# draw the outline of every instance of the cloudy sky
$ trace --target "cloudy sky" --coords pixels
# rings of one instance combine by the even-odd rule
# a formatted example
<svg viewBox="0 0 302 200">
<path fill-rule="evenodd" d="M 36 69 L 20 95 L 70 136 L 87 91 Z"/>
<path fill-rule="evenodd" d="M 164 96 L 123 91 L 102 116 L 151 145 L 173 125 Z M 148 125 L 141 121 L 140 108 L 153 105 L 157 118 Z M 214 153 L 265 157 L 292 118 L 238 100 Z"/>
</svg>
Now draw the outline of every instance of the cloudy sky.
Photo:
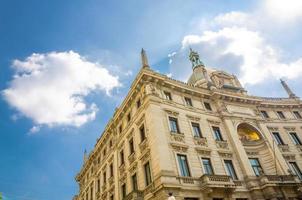
<svg viewBox="0 0 302 200">
<path fill-rule="evenodd" d="M 140 67 L 140 50 L 143 46 L 147 51 L 152 69 L 186 82 L 191 72 L 191 66 L 188 60 L 188 48 L 191 47 L 199 52 L 202 60 L 207 67 L 221 69 L 236 74 L 251 95 L 279 97 L 286 96 L 279 83 L 280 78 L 285 79 L 298 96 L 302 96 L 301 86 L 302 68 L 302 0 L 253 0 L 249 1 L 225 0 L 190 0 L 116 1 L 78 0 L 52 1 L 30 0 L 26 1 L 2 0 L 0 4 L 0 150 L 0 188 L 5 200 L 70 200 L 78 189 L 74 177 L 81 167 L 84 149 L 90 151 L 116 108 L 125 96 L 131 83 Z"/>
</svg>

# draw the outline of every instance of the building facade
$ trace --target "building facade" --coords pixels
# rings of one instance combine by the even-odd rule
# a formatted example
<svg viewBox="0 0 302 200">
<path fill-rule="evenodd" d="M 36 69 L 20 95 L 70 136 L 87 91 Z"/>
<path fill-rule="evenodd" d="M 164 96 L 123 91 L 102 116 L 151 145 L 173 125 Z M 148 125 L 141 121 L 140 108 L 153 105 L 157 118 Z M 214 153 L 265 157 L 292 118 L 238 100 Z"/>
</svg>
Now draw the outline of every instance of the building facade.
<svg viewBox="0 0 302 200">
<path fill-rule="evenodd" d="M 142 49 L 142 67 L 131 86 L 129 93 L 110 121 L 90 154 L 84 156 L 84 163 L 75 180 L 79 183 L 79 192 L 73 200 L 145 200 L 149 199 L 163 200 L 168 198 L 168 193 L 172 193 L 177 200 L 208 200 L 235 199 L 239 200 L 270 199 L 300 199 L 302 190 L 301 184 L 302 176 L 302 103 L 283 80 L 280 82 L 290 97 L 286 98 L 268 98 L 248 95 L 236 77 L 225 72 L 208 68 L 201 61 L 197 52 L 190 50 L 189 58 L 192 64 L 192 74 L 187 83 L 172 79 L 154 71 L 149 67 L 145 51 Z"/>
</svg>

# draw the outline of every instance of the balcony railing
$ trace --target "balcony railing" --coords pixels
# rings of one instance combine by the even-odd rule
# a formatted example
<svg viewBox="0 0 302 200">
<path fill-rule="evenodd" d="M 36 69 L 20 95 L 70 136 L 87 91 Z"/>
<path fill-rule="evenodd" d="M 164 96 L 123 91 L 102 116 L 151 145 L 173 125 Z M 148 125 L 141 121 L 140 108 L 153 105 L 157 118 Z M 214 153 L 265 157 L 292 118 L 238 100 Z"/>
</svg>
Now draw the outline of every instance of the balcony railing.
<svg viewBox="0 0 302 200">
<path fill-rule="evenodd" d="M 189 177 L 180 176 L 175 178 L 182 184 L 194 184 L 196 179 L 197 178 Z"/>
<path fill-rule="evenodd" d="M 194 143 L 197 145 L 203 146 L 207 146 L 207 139 L 203 137 L 194 137 Z"/>
<path fill-rule="evenodd" d="M 261 181 L 261 182 L 268 183 L 295 183 L 296 181 L 295 176 L 291 175 L 264 175 L 260 177 Z"/>
<path fill-rule="evenodd" d="M 235 188 L 236 186 L 232 179 L 228 176 L 226 175 L 209 175 L 205 174 L 200 178 L 201 180 L 201 189 L 216 188 Z"/>
<path fill-rule="evenodd" d="M 144 141 L 142 141 L 139 145 L 140 150 L 141 154 L 144 150 L 146 150 L 148 146 L 148 139 L 146 138 L 145 137 Z"/>
<path fill-rule="evenodd" d="M 136 190 L 131 192 L 124 198 L 122 199 L 124 200 L 143 200 L 143 192 L 139 190 Z"/>
<path fill-rule="evenodd" d="M 228 145 L 227 141 L 216 141 L 216 146 L 219 148 L 224 149 L 228 149 Z"/>
<path fill-rule="evenodd" d="M 290 150 L 289 149 L 289 145 L 287 144 L 283 144 L 285 145 L 278 145 L 278 146 L 282 152 L 289 152 Z"/>
</svg>

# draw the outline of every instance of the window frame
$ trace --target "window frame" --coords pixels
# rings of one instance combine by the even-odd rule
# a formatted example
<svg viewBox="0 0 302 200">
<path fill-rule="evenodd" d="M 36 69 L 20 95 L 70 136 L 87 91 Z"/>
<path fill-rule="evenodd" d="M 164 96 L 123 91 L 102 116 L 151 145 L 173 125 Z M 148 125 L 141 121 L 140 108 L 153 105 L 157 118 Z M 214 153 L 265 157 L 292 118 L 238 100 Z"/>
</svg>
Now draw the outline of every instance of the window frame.
<svg viewBox="0 0 302 200">
<path fill-rule="evenodd" d="M 200 123 L 191 121 L 191 126 L 193 133 L 194 138 L 203 138 L 200 126 Z M 198 135 L 196 135 L 195 128 L 197 128 Z"/>
<path fill-rule="evenodd" d="M 255 175 L 257 176 L 261 176 L 264 172 L 260 162 L 258 158 L 248 158 L 251 166 L 253 170 Z M 256 160 L 258 165 L 252 165 L 251 160 Z"/>
<path fill-rule="evenodd" d="M 238 180 L 238 176 L 234 165 L 232 160 L 225 159 L 224 162 L 225 168 L 228 175 L 229 176 L 234 180 Z M 231 168 L 231 169 L 228 167 L 229 165 Z"/>
<path fill-rule="evenodd" d="M 285 145 L 285 144 L 279 132 L 275 131 L 272 132 L 272 133 L 274 140 L 275 141 L 277 145 Z"/>
<path fill-rule="evenodd" d="M 181 133 L 180 130 L 178 122 L 178 118 L 170 116 L 168 116 L 169 125 L 170 131 L 171 133 L 175 133 L 180 134 Z M 171 121 L 175 122 L 176 131 L 174 130 L 173 129 L 171 125 Z"/>
<path fill-rule="evenodd" d="M 211 158 L 207 157 L 201 157 L 201 161 L 203 172 L 204 174 L 209 175 L 215 175 L 215 173 L 212 163 Z M 205 165 L 204 160 L 207 160 L 209 164 Z M 208 173 L 208 169 L 211 169 L 209 170 L 212 172 Z M 205 166 L 210 166 L 208 167 L 210 168 L 207 167 Z"/>
<path fill-rule="evenodd" d="M 289 161 L 291 162 L 287 162 L 289 163 L 289 167 L 293 173 L 297 176 L 298 176 L 299 179 L 302 180 L 302 173 L 300 168 L 297 163 L 298 162 L 293 161 Z"/>
<path fill-rule="evenodd" d="M 295 145 L 302 145 L 302 142 L 299 137 L 297 133 L 298 132 L 290 131 L 289 133 L 290 137 Z"/>
<path fill-rule="evenodd" d="M 281 110 L 277 111 L 276 111 L 278 118 L 283 120 L 287 118 L 286 117 L 283 112 L 284 111 L 279 111 Z"/>
<path fill-rule="evenodd" d="M 204 101 L 203 103 L 204 107 L 207 111 L 213 111 L 211 104 L 208 102 Z"/>
<path fill-rule="evenodd" d="M 191 173 L 189 164 L 188 160 L 188 156 L 185 154 L 177 153 L 176 156 L 179 169 L 179 175 L 182 177 L 191 177 Z M 180 163 L 180 161 L 183 161 L 181 157 L 184 157 L 185 159 L 184 161 L 186 162 L 184 163 L 186 168 L 185 170 L 183 167 L 183 163 Z"/>
<path fill-rule="evenodd" d="M 132 191 L 137 191 L 138 189 L 137 173 L 135 171 L 135 173 L 131 175 L 131 181 L 132 187 Z M 135 176 L 135 180 L 134 178 Z"/>
<path fill-rule="evenodd" d="M 132 137 L 128 140 L 129 150 L 129 155 L 133 155 L 131 154 L 135 153 L 135 151 L 134 138 Z"/>
<path fill-rule="evenodd" d="M 146 135 L 145 124 L 143 123 L 139 128 L 140 136 L 140 140 L 142 143 L 145 139 L 146 141 Z"/>
<path fill-rule="evenodd" d="M 299 111 L 295 110 L 296 111 L 292 111 L 295 118 L 298 119 L 302 119 L 302 116 Z"/>
<path fill-rule="evenodd" d="M 193 103 L 192 98 L 188 97 L 184 97 L 185 105 L 191 107 L 193 107 Z"/>
<path fill-rule="evenodd" d="M 262 118 L 267 119 L 271 118 L 270 117 L 267 112 L 266 110 L 260 110 L 260 111 Z"/>
<path fill-rule="evenodd" d="M 150 185 L 152 182 L 153 181 L 151 169 L 150 161 L 146 161 L 148 162 L 144 163 L 143 168 L 144 168 L 145 184 L 146 187 Z M 146 167 L 147 165 L 148 167 L 148 168 Z"/>
<path fill-rule="evenodd" d="M 171 92 L 167 91 L 163 91 L 165 100 L 172 101 L 172 96 Z"/>
<path fill-rule="evenodd" d="M 225 141 L 222 135 L 222 134 L 221 130 L 219 126 L 212 126 L 211 125 L 214 136 L 215 141 Z M 219 137 L 217 137 L 216 130 L 218 130 L 218 132 L 219 134 L 218 133 Z"/>
<path fill-rule="evenodd" d="M 120 161 L 120 165 L 121 167 L 124 163 L 125 165 L 125 154 L 124 149 L 121 149 L 119 152 Z"/>
</svg>

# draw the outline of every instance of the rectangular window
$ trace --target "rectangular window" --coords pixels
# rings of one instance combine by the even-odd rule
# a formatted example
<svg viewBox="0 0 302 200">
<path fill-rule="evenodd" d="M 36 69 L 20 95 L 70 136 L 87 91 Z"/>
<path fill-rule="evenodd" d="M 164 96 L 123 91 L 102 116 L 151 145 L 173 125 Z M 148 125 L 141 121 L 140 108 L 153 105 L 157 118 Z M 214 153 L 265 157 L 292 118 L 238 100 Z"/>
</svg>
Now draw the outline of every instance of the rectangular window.
<svg viewBox="0 0 302 200">
<path fill-rule="evenodd" d="M 206 102 L 204 102 L 204 107 L 205 105 L 206 110 L 211 111 L 212 111 L 212 109 L 210 103 Z"/>
<path fill-rule="evenodd" d="M 90 199 L 92 200 L 93 198 L 93 187 L 91 187 L 90 190 Z"/>
<path fill-rule="evenodd" d="M 145 140 L 146 138 L 145 132 L 145 128 L 144 125 L 142 125 L 139 130 L 140 130 L 140 134 L 141 142 Z"/>
<path fill-rule="evenodd" d="M 250 163 L 256 176 L 261 176 L 259 175 L 263 174 L 263 171 L 259 161 L 257 158 L 249 158 Z"/>
<path fill-rule="evenodd" d="M 169 117 L 170 131 L 175 133 L 179 133 L 180 131 L 179 130 L 177 118 L 171 117 Z"/>
<path fill-rule="evenodd" d="M 145 178 L 145 182 L 147 187 L 149 184 L 151 184 L 152 180 L 151 173 L 150 165 L 148 161 L 144 166 Z"/>
<path fill-rule="evenodd" d="M 110 166 L 110 177 L 114 176 L 113 163 L 111 163 Z"/>
<path fill-rule="evenodd" d="M 301 171 L 298 166 L 296 162 L 289 162 L 290 168 L 293 172 L 294 174 L 298 176 L 301 181 L 302 179 L 302 175 Z"/>
<path fill-rule="evenodd" d="M 282 111 L 277 111 L 277 113 L 280 119 L 285 119 L 285 116 Z"/>
<path fill-rule="evenodd" d="M 107 172 L 103 172 L 103 182 L 105 186 L 107 180 L 106 173 Z"/>
<path fill-rule="evenodd" d="M 284 145 L 284 143 L 279 133 L 280 132 L 272 132 L 273 135 L 275 140 L 278 145 Z"/>
<path fill-rule="evenodd" d="M 219 127 L 212 126 L 214 127 L 212 127 L 214 134 L 216 142 L 217 141 L 223 141 L 222 135 Z"/>
<path fill-rule="evenodd" d="M 97 190 L 99 193 L 100 189 L 100 178 L 98 178 L 97 183 Z"/>
<path fill-rule="evenodd" d="M 120 125 L 119 128 L 119 133 L 121 134 L 123 129 L 122 125 Z"/>
<path fill-rule="evenodd" d="M 190 173 L 189 167 L 187 159 L 187 156 L 186 155 L 178 154 L 177 155 L 179 165 L 180 171 L 181 176 L 185 176 L 189 177 L 191 176 Z"/>
<path fill-rule="evenodd" d="M 127 117 L 127 121 L 130 122 L 131 118 L 131 113 L 128 113 Z"/>
<path fill-rule="evenodd" d="M 172 97 L 170 92 L 164 91 L 164 95 L 166 100 L 172 100 Z"/>
<path fill-rule="evenodd" d="M 141 104 L 141 100 L 139 98 L 136 102 L 137 109 L 138 108 L 140 108 Z"/>
<path fill-rule="evenodd" d="M 132 137 L 129 141 L 129 142 L 130 156 L 133 152 L 134 154 L 134 144 L 133 139 Z"/>
<path fill-rule="evenodd" d="M 132 187 L 133 191 L 134 191 L 138 190 L 137 181 L 137 176 L 135 172 L 134 176 L 133 174 L 131 178 L 132 180 Z"/>
<path fill-rule="evenodd" d="M 267 112 L 263 110 L 259 111 L 261 112 L 262 117 L 267 119 L 268 117 L 269 119 L 269 116 Z"/>
<path fill-rule="evenodd" d="M 202 158 L 202 162 L 204 170 L 204 173 L 209 175 L 213 175 L 213 173 L 214 175 L 213 170 L 210 159 L 208 158 Z"/>
<path fill-rule="evenodd" d="M 296 132 L 291 132 L 289 133 L 295 145 L 302 145 L 301 141 L 298 136 Z"/>
<path fill-rule="evenodd" d="M 122 195 L 122 199 L 126 197 L 126 184 L 124 184 L 126 183 L 122 184 L 121 188 L 122 192 L 121 190 Z"/>
<path fill-rule="evenodd" d="M 200 127 L 198 123 L 196 123 L 192 122 L 191 125 L 192 123 L 193 134 L 194 132 L 194 137 L 198 137 L 201 138 L 202 137 Z"/>
<path fill-rule="evenodd" d="M 237 174 L 236 175 L 235 169 L 231 160 L 224 160 L 225 165 L 227 172 L 227 173 L 233 180 L 237 180 L 238 179 Z"/>
<path fill-rule="evenodd" d="M 110 200 L 114 200 L 114 195 L 113 194 L 110 196 Z"/>
<path fill-rule="evenodd" d="M 124 156 L 124 152 L 122 149 L 120 152 L 120 165 L 123 165 L 125 161 Z"/>
<path fill-rule="evenodd" d="M 297 120 L 298 119 L 302 119 L 302 117 L 300 113 L 298 112 L 300 111 L 293 111 L 293 113 Z"/>
<path fill-rule="evenodd" d="M 103 151 L 103 155 L 105 158 L 106 154 L 106 147 Z"/>
<path fill-rule="evenodd" d="M 184 100 L 185 98 L 185 102 L 187 106 L 193 106 L 191 98 L 185 97 Z"/>
</svg>

